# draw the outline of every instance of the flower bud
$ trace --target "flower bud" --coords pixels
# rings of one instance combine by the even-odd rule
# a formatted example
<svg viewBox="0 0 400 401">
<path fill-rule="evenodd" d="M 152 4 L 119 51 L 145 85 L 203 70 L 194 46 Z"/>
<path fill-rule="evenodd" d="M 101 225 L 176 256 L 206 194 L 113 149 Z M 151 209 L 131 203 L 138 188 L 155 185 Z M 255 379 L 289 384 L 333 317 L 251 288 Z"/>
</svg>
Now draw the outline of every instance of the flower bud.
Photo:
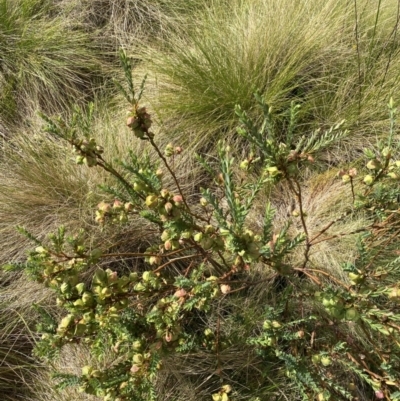
<svg viewBox="0 0 400 401">
<path fill-rule="evenodd" d="M 332 363 L 331 359 L 327 356 L 323 356 L 320 361 L 323 366 L 326 367 L 330 366 Z"/>
<path fill-rule="evenodd" d="M 148 281 L 152 278 L 153 274 L 151 271 L 147 271 L 143 272 L 142 278 L 144 281 Z"/>
<path fill-rule="evenodd" d="M 208 202 L 203 196 L 200 200 L 200 202 L 201 206 L 206 207 L 208 204 Z"/>
<path fill-rule="evenodd" d="M 126 124 L 129 128 L 133 128 L 132 129 L 137 127 L 138 125 L 138 119 L 136 117 L 130 116 L 127 119 Z"/>
<path fill-rule="evenodd" d="M 75 287 L 78 293 L 78 294 L 82 294 L 82 292 L 83 292 L 85 288 L 85 284 L 84 283 L 80 283 L 75 286 Z"/>
<path fill-rule="evenodd" d="M 133 364 L 130 370 L 131 373 L 133 374 L 137 373 L 140 369 L 140 368 L 137 364 Z"/>
<path fill-rule="evenodd" d="M 366 167 L 371 170 L 379 170 L 382 166 L 379 160 L 375 159 L 371 159 L 367 164 Z"/>
<path fill-rule="evenodd" d="M 231 291 L 231 287 L 229 285 L 223 284 L 220 287 L 220 289 L 222 294 L 226 294 L 230 292 Z"/>
<path fill-rule="evenodd" d="M 215 227 L 211 225 L 206 225 L 204 228 L 204 232 L 207 234 L 211 234 L 215 233 Z"/>
<path fill-rule="evenodd" d="M 106 287 L 107 288 L 103 288 L 101 292 L 101 295 L 106 298 L 110 297 L 112 294 L 112 293 L 111 289 L 110 289 Z"/>
<path fill-rule="evenodd" d="M 120 201 L 116 199 L 113 204 L 113 209 L 116 210 L 121 210 L 123 207 L 123 203 Z"/>
<path fill-rule="evenodd" d="M 228 394 L 232 391 L 232 387 L 229 385 L 223 385 L 222 388 L 223 391 Z"/>
<path fill-rule="evenodd" d="M 164 151 L 166 157 L 170 157 L 170 156 L 174 155 L 174 148 L 172 144 L 170 142 L 166 147 Z"/>
<path fill-rule="evenodd" d="M 355 178 L 353 177 L 357 176 L 357 169 L 355 168 L 350 168 L 348 172 L 349 176 Z"/>
<path fill-rule="evenodd" d="M 162 260 L 160 256 L 151 256 L 149 259 L 149 264 L 152 265 L 159 265 L 161 264 L 161 260 Z"/>
<path fill-rule="evenodd" d="M 172 203 L 168 202 L 167 202 L 164 207 L 166 212 L 168 213 L 166 214 L 171 214 L 172 210 L 173 210 L 173 206 Z"/>
<path fill-rule="evenodd" d="M 268 167 L 267 170 L 271 177 L 275 177 L 281 173 L 277 167 L 275 166 L 271 166 L 273 167 Z"/>
<path fill-rule="evenodd" d="M 342 177 L 342 181 L 343 183 L 347 183 L 351 181 L 351 176 L 347 174 L 344 174 Z"/>
<path fill-rule="evenodd" d="M 133 210 L 133 204 L 130 202 L 128 202 L 124 204 L 124 208 L 125 212 L 129 212 Z"/>
<path fill-rule="evenodd" d="M 363 180 L 366 185 L 372 185 L 374 181 L 374 179 L 371 175 L 367 175 L 363 178 L 365 179 Z"/>
<path fill-rule="evenodd" d="M 182 289 L 178 289 L 174 294 L 174 296 L 178 298 L 183 297 L 187 295 L 187 291 L 181 288 Z"/>
<path fill-rule="evenodd" d="M 86 366 L 82 367 L 82 375 L 85 376 L 90 376 L 93 370 L 93 367 L 89 366 Z"/>
<path fill-rule="evenodd" d="M 246 171 L 247 169 L 248 171 L 249 166 L 249 162 L 246 158 L 245 160 L 241 162 L 239 166 L 240 168 L 241 169 Z"/>
<path fill-rule="evenodd" d="M 203 237 L 203 233 L 199 232 L 200 233 L 196 233 L 194 236 L 194 240 L 197 242 L 200 242 L 201 241 Z"/>
<path fill-rule="evenodd" d="M 392 152 L 391 148 L 387 147 L 385 147 L 382 151 L 381 153 L 383 157 L 387 158 L 385 159 L 389 159 L 391 158 Z"/>
<path fill-rule="evenodd" d="M 59 324 L 58 329 L 61 330 L 66 330 L 70 324 L 71 324 L 74 319 L 74 316 L 71 314 L 70 314 L 63 318 Z"/>
<path fill-rule="evenodd" d="M 133 362 L 138 365 L 141 365 L 142 364 L 144 359 L 142 354 L 135 354 L 133 357 Z"/>
<path fill-rule="evenodd" d="M 180 207 L 183 203 L 183 199 L 181 195 L 175 195 L 172 199 L 175 205 L 175 206 Z"/>
<path fill-rule="evenodd" d="M 85 306 L 91 306 L 93 302 L 93 297 L 91 293 L 89 292 L 85 292 L 82 296 L 82 301 Z"/>
<path fill-rule="evenodd" d="M 97 205 L 98 210 L 102 211 L 102 212 L 106 213 L 111 211 L 111 206 L 110 204 L 103 201 L 101 202 Z"/>
<path fill-rule="evenodd" d="M 155 209 L 158 205 L 158 197 L 156 195 L 152 194 L 153 195 L 148 195 L 146 198 L 146 202 L 145 200 L 146 206 L 147 206 L 151 209 Z"/>
<path fill-rule="evenodd" d="M 166 189 L 162 189 L 160 192 L 161 197 L 165 199 L 167 199 L 168 198 L 170 194 L 168 190 Z"/>
<path fill-rule="evenodd" d="M 146 289 L 146 288 L 142 283 L 138 283 L 134 286 L 134 290 L 140 292 L 145 291 Z"/>
</svg>

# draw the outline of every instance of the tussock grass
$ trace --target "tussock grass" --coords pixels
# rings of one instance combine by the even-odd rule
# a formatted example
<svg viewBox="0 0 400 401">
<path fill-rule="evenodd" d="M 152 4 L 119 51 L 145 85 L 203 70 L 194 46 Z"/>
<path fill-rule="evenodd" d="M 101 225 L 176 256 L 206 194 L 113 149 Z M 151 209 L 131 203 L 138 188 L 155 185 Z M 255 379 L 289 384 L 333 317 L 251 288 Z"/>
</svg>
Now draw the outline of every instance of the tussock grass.
<svg viewBox="0 0 400 401">
<path fill-rule="evenodd" d="M 85 171 L 78 169 L 70 162 L 68 154 L 60 144 L 38 135 L 36 137 L 20 136 L 8 144 L 3 156 L 0 167 L 2 184 L 0 189 L 1 217 L 1 231 L 4 238 L 1 257 L 3 261 L 24 258 L 24 251 L 28 245 L 15 230 L 16 225 L 24 226 L 34 234 L 42 238 L 61 224 L 76 228 L 89 219 L 88 208 L 91 203 L 91 197 L 90 190 L 94 187 Z M 85 207 L 85 202 L 89 203 Z"/>
<path fill-rule="evenodd" d="M 82 27 L 93 35 L 96 41 L 102 46 L 112 51 L 117 50 L 120 46 L 135 47 L 140 43 L 153 41 L 155 37 L 167 36 L 181 16 L 191 16 L 193 12 L 204 7 L 210 1 L 190 0 L 179 0 L 173 1 L 165 0 L 145 1 L 131 0 L 93 0 L 89 2 L 61 0 L 56 5 L 61 15 L 70 20 L 79 21 Z"/>
<path fill-rule="evenodd" d="M 37 381 L 33 387 L 31 397 L 28 401 L 99 401 L 103 399 L 103 397 L 98 397 L 79 392 L 77 387 L 68 387 L 61 389 L 55 388 L 58 382 L 53 376 L 54 372 L 59 372 L 79 375 L 81 372 L 81 367 L 91 363 L 88 352 L 83 345 L 79 346 L 70 346 L 65 348 L 59 357 L 54 362 L 50 369 L 44 370 L 37 375 Z"/>
<path fill-rule="evenodd" d="M 354 260 L 357 252 L 356 243 L 362 229 L 366 227 L 371 223 L 363 213 L 351 213 L 353 206 L 353 200 L 350 185 L 344 185 L 336 175 L 336 171 L 332 169 L 324 173 L 308 174 L 302 190 L 302 201 L 303 209 L 306 213 L 305 220 L 310 239 L 314 238 L 332 222 L 336 221 L 324 233 L 318 237 L 318 243 L 311 248 L 310 259 L 312 268 L 325 271 L 342 280 L 348 281 L 347 274 L 343 271 L 342 264 Z M 297 200 L 286 186 L 280 185 L 271 193 L 271 202 L 276 211 L 276 230 L 279 231 L 290 218 L 292 222 L 290 229 L 291 235 L 295 236 L 304 232 L 300 217 L 294 217 L 291 212 L 299 212 L 299 205 Z M 303 247 L 299 247 L 292 255 L 294 265 L 303 259 Z M 355 191 L 361 191 L 357 187 Z"/>
<path fill-rule="evenodd" d="M 0 103 L 1 107 L 0 120 L 4 126 L 13 126 L 27 123 L 27 117 L 32 110 L 41 109 L 47 111 L 63 110 L 74 102 L 82 101 L 92 93 L 95 81 L 100 75 L 100 58 L 94 44 L 90 42 L 88 34 L 74 27 L 74 22 L 58 16 L 53 12 L 53 2 L 46 0 L 0 0 L 0 53 L 2 61 L 0 71 Z"/>
<path fill-rule="evenodd" d="M 150 97 L 161 114 L 177 130 L 170 133 L 195 144 L 206 143 L 212 138 L 233 134 L 237 123 L 234 113 L 234 105 L 239 104 L 253 115 L 257 115 L 253 93 L 258 90 L 278 113 L 288 109 L 290 102 L 294 100 L 303 105 L 301 133 L 308 127 L 331 125 L 344 118 L 352 130 L 352 145 L 359 144 L 361 139 L 379 130 L 387 116 L 385 106 L 390 95 L 395 94 L 399 85 L 398 68 L 397 1 L 375 3 L 360 1 L 356 10 L 351 2 L 343 1 L 277 2 L 272 0 L 245 2 L 240 0 L 227 3 L 221 1 L 212 3 L 205 12 L 199 12 L 192 24 L 187 21 L 158 44 L 144 48 L 142 70 L 150 73 L 155 87 Z"/>
<path fill-rule="evenodd" d="M 55 231 L 60 225 L 65 225 L 67 229 L 75 232 L 81 227 L 96 238 L 102 237 L 101 231 L 94 221 L 94 211 L 98 203 L 107 196 L 98 186 L 111 183 L 107 175 L 101 169 L 75 165 L 75 156 L 67 142 L 56 138 L 51 138 L 43 131 L 44 123 L 41 119 L 31 120 L 31 128 L 24 130 L 18 130 L 12 139 L 3 143 L 0 160 L 0 230 L 3 240 L 0 260 L 4 262 L 8 260 L 24 260 L 26 249 L 30 249 L 32 245 L 16 232 L 15 226 L 24 226 L 33 234 L 42 239 L 48 234 Z M 124 125 L 125 110 L 118 102 L 113 106 L 104 104 L 99 100 L 96 104 L 96 115 L 91 126 L 91 134 L 105 148 L 105 157 L 112 162 L 130 148 L 134 146 L 130 132 Z M 116 236 L 119 229 L 113 228 Z"/>
<path fill-rule="evenodd" d="M 32 334 L 24 321 L 21 320 L 19 312 L 15 309 L 9 308 L 6 297 L 2 288 L 0 288 L 0 390 L 3 401 L 14 401 L 22 399 L 27 399 L 31 393 L 32 388 L 35 378 L 35 372 L 43 368 L 40 364 L 35 361 L 31 356 L 33 344 Z"/>
</svg>

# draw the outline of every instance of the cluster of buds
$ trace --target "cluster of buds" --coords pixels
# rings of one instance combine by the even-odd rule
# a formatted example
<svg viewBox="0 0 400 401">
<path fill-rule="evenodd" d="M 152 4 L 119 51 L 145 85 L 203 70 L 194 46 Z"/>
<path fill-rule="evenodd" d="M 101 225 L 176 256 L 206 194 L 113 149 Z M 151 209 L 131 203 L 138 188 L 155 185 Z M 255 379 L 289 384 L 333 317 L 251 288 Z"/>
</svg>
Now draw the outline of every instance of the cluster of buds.
<svg viewBox="0 0 400 401">
<path fill-rule="evenodd" d="M 158 274 L 153 273 L 155 272 L 149 271 L 144 271 L 142 275 L 142 279 L 137 281 L 133 289 L 137 292 L 146 292 L 156 289 L 154 290 L 158 290 L 160 289 L 162 284 Z"/>
<path fill-rule="evenodd" d="M 236 253 L 246 262 L 250 262 L 255 261 L 260 257 L 260 250 L 263 245 L 261 241 L 261 237 L 259 235 L 255 235 L 251 230 L 247 229 L 244 232 L 240 237 L 232 234 L 229 230 L 224 229 L 220 229 L 220 234 L 225 237 L 225 248 L 231 252 Z"/>
<path fill-rule="evenodd" d="M 400 178 L 400 161 L 395 161 L 391 160 L 389 165 L 388 168 L 387 176 L 393 180 L 399 180 Z"/>
<path fill-rule="evenodd" d="M 199 243 L 204 250 L 209 250 L 211 249 L 215 251 L 222 250 L 224 249 L 224 241 L 220 235 L 216 231 L 215 227 L 211 225 L 207 225 L 203 227 L 202 232 L 199 232 L 194 235 L 194 240 Z"/>
<path fill-rule="evenodd" d="M 159 194 L 149 194 L 146 198 L 145 203 L 147 207 L 158 212 L 162 221 L 164 222 L 175 219 L 179 218 L 181 214 L 181 210 L 184 205 L 183 199 L 181 195 L 177 195 L 170 192 L 166 189 L 162 189 Z"/>
<path fill-rule="evenodd" d="M 251 155 L 245 159 L 241 162 L 239 166 L 241 170 L 248 171 L 251 167 L 253 165 L 261 159 L 259 157 L 255 158 L 253 154 L 249 154 Z"/>
<path fill-rule="evenodd" d="M 157 303 L 153 307 L 150 312 L 151 317 L 147 320 L 153 324 L 156 330 L 156 338 L 163 340 L 168 344 L 178 340 L 182 330 L 181 326 L 177 321 L 181 307 L 182 302 L 177 300 L 175 296 L 171 296 L 159 299 Z"/>
<path fill-rule="evenodd" d="M 168 143 L 165 148 L 164 153 L 166 157 L 172 157 L 170 156 L 178 155 L 182 153 L 183 149 L 181 146 L 175 146 L 171 143 Z"/>
<path fill-rule="evenodd" d="M 223 385 L 218 393 L 216 393 L 212 395 L 213 401 L 229 401 L 229 397 L 228 394 L 231 393 L 232 389 L 230 385 Z"/>
<path fill-rule="evenodd" d="M 400 299 L 400 289 L 397 287 L 392 287 L 391 289 L 390 287 L 388 294 L 388 298 L 393 301 L 399 301 Z"/>
<path fill-rule="evenodd" d="M 96 329 L 96 325 L 94 319 L 94 314 L 92 310 L 92 304 L 86 306 L 78 307 L 74 305 L 70 307 L 73 311 L 62 319 L 59 324 L 56 331 L 56 337 L 67 340 L 72 338 L 75 336 L 80 336 L 89 335 L 93 333 Z"/>
<path fill-rule="evenodd" d="M 150 246 L 152 247 L 147 248 L 145 253 L 150 255 L 145 256 L 145 260 L 149 265 L 153 266 L 159 266 L 162 262 L 162 255 L 157 253 L 164 248 L 157 245 Z"/>
<path fill-rule="evenodd" d="M 97 166 L 97 160 L 100 155 L 105 151 L 102 146 L 97 145 L 95 138 L 90 138 L 89 140 L 85 139 L 75 139 L 72 141 L 73 149 L 74 153 L 77 153 L 76 162 L 78 164 L 85 164 L 89 167 Z"/>
<path fill-rule="evenodd" d="M 266 168 L 266 172 L 269 178 L 271 179 L 275 179 L 279 177 L 279 176 L 283 174 L 283 172 L 276 166 L 270 166 Z"/>
<path fill-rule="evenodd" d="M 382 175 L 382 173 L 386 173 L 388 177 L 393 179 L 397 179 L 399 175 L 393 170 L 397 167 L 395 162 L 391 162 L 392 154 L 390 147 L 386 147 L 381 150 L 380 155 L 382 157 L 377 157 L 373 151 L 369 150 L 364 150 L 364 152 L 369 159 L 366 165 L 367 169 L 371 171 L 371 173 L 366 175 L 363 181 L 366 185 L 371 186 L 375 181 L 377 177 Z"/>
<path fill-rule="evenodd" d="M 357 169 L 355 168 L 350 168 L 352 169 L 338 171 L 340 172 L 336 175 L 338 175 L 338 177 L 341 177 L 343 183 L 348 183 L 352 181 L 357 174 Z"/>
<path fill-rule="evenodd" d="M 307 153 L 301 152 L 299 152 L 295 150 L 291 150 L 288 155 L 287 157 L 287 161 L 290 162 L 307 161 L 311 163 L 312 163 L 315 161 L 312 155 Z"/>
<path fill-rule="evenodd" d="M 95 213 L 95 221 L 103 225 L 106 217 L 111 217 L 114 223 L 119 222 L 125 223 L 128 219 L 128 215 L 133 209 L 133 204 L 129 202 L 124 203 L 116 199 L 113 203 L 100 202 Z"/>
<path fill-rule="evenodd" d="M 161 250 L 167 250 L 167 251 L 179 249 L 181 245 L 184 245 L 185 241 L 189 240 L 193 238 L 193 230 L 187 227 L 186 229 L 177 233 L 170 229 L 166 229 L 162 232 L 161 236 L 161 240 L 163 243 Z M 149 263 L 151 264 L 151 259 L 149 259 Z"/>
<path fill-rule="evenodd" d="M 332 365 L 332 360 L 330 356 L 326 354 L 314 354 L 311 359 L 312 359 L 312 362 L 316 365 L 321 365 L 324 367 L 330 367 L 328 366 Z"/>
<path fill-rule="evenodd" d="M 145 107 L 142 107 L 135 110 L 134 115 L 129 116 L 126 123 L 128 127 L 132 130 L 136 138 L 142 139 L 153 138 L 154 134 L 151 132 L 149 130 L 152 124 L 151 116 L 147 111 Z"/>
<path fill-rule="evenodd" d="M 350 303 L 346 303 L 344 299 L 339 296 L 331 294 L 321 294 L 320 292 L 316 292 L 315 295 L 316 298 L 321 300 L 322 304 L 328 313 L 333 317 L 340 320 L 343 319 L 350 321 L 355 321 L 359 319 L 360 315 L 359 311 L 354 305 Z"/>
<path fill-rule="evenodd" d="M 132 366 L 129 372 L 133 375 L 137 375 L 139 371 L 140 372 L 144 370 L 147 370 L 147 366 L 149 362 L 151 357 L 151 353 L 135 353 L 132 358 Z"/>
</svg>

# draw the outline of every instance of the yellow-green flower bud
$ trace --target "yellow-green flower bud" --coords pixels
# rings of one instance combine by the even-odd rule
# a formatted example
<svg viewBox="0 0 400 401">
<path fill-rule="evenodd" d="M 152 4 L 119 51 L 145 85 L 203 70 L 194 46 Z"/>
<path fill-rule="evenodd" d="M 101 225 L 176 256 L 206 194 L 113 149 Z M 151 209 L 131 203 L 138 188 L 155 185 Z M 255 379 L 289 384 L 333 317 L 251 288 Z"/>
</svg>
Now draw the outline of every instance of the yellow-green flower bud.
<svg viewBox="0 0 400 401">
<path fill-rule="evenodd" d="M 342 177 L 342 181 L 343 183 L 347 183 L 351 181 L 351 179 L 350 175 L 346 174 L 345 173 Z"/>
<path fill-rule="evenodd" d="M 371 170 L 377 170 L 381 168 L 382 166 L 379 160 L 375 159 L 373 159 L 368 162 L 366 167 Z"/>
<path fill-rule="evenodd" d="M 146 206 L 147 206 L 151 209 L 155 209 L 158 205 L 158 197 L 156 195 L 152 194 L 153 195 L 148 195 L 146 198 L 146 202 L 145 200 Z"/>
<path fill-rule="evenodd" d="M 327 356 L 322 356 L 320 362 L 321 360 L 321 364 L 325 367 L 327 367 L 331 365 L 332 363 L 331 359 Z"/>
<path fill-rule="evenodd" d="M 374 179 L 371 175 L 367 175 L 363 178 L 365 179 L 363 180 L 366 185 L 372 185 L 374 181 Z"/>
</svg>

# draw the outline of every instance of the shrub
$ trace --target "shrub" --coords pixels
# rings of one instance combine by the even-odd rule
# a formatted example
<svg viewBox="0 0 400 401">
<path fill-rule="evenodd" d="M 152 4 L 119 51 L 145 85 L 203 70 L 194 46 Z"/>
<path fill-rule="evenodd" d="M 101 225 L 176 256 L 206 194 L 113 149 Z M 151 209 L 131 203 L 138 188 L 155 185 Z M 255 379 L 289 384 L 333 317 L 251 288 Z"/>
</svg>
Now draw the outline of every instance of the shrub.
<svg viewBox="0 0 400 401">
<path fill-rule="evenodd" d="M 197 198 L 184 192 L 175 170 L 175 162 L 184 149 L 170 143 L 162 150 L 157 144 L 152 128 L 152 116 L 140 103 L 144 85 L 135 91 L 128 58 L 121 53 L 127 84 L 120 87 L 132 108 L 126 123 L 133 135 L 154 150 L 157 160 L 143 153 L 139 158 L 133 151 L 118 165 L 106 161 L 103 147 L 88 135 L 79 136 L 75 125 L 85 119 L 79 112 L 70 122 L 46 118 L 47 132 L 70 143 L 75 153 L 77 163 L 102 169 L 115 177 L 116 186 L 104 188 L 116 198 L 111 202 L 101 202 L 97 207 L 96 220 L 103 229 L 133 219 L 153 226 L 153 235 L 144 249 L 126 253 L 114 253 L 109 249 L 91 246 L 82 231 L 69 236 L 63 226 L 43 242 L 20 227 L 21 232 L 36 243 L 25 264 L 8 268 L 23 267 L 30 276 L 55 292 L 58 305 L 66 311 L 61 320 L 48 316 L 39 326 L 42 336 L 35 353 L 46 358 L 53 358 L 59 349 L 78 344 L 89 348 L 95 360 L 82 367 L 82 375 L 59 373 L 60 386 L 79 385 L 81 391 L 111 400 L 145 399 L 211 399 L 218 401 L 241 399 L 278 399 L 281 394 L 297 399 L 350 400 L 371 398 L 396 400 L 400 398 L 399 365 L 399 257 L 397 249 L 399 228 L 397 183 L 400 176 L 395 125 L 395 106 L 390 101 L 391 127 L 386 140 L 365 151 L 366 162 L 340 170 L 338 176 L 347 187 L 352 205 L 334 218 L 330 215 L 311 231 L 304 199 L 303 171 L 312 169 L 319 152 L 349 135 L 340 122 L 325 131 L 317 130 L 296 139 L 293 133 L 300 108 L 292 104 L 285 132 L 277 132 L 273 112 L 260 95 L 255 94 L 262 116 L 261 123 L 256 122 L 238 106 L 236 112 L 241 124 L 237 131 L 253 151 L 237 163 L 227 143 L 219 142 L 217 160 L 198 155 L 198 161 L 209 176 L 208 185 Z M 263 191 L 268 191 L 285 182 L 295 201 L 282 228 L 276 228 L 272 203 L 266 202 L 261 224 L 256 225 L 249 218 L 256 200 Z M 340 271 L 319 264 L 314 254 L 318 244 L 334 242 L 358 234 L 356 255 L 342 264 Z M 331 234 L 331 227 L 365 213 L 369 222 L 353 231 Z M 97 268 L 90 281 L 82 275 L 91 267 Z M 298 235 L 291 235 L 290 225 L 300 226 Z M 115 268 L 103 268 L 106 260 L 114 262 Z M 167 174 L 174 183 L 165 187 Z"/>
</svg>

